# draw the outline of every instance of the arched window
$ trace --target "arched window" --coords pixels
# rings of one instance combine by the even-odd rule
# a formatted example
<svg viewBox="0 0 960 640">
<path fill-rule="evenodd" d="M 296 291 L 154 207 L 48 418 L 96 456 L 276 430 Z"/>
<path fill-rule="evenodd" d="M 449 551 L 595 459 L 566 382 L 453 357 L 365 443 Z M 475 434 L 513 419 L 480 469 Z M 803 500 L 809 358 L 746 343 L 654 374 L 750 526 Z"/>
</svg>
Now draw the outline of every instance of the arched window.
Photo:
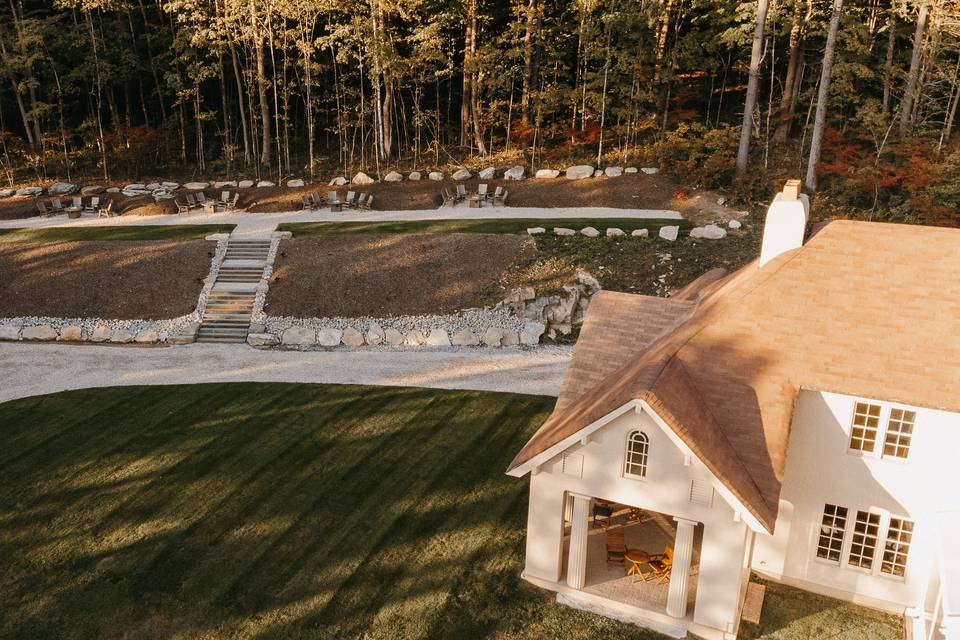
<svg viewBox="0 0 960 640">
<path fill-rule="evenodd" d="M 649 445 L 649 438 L 643 431 L 633 431 L 628 435 L 626 450 L 624 471 L 626 475 L 637 477 L 646 477 L 647 469 Z"/>
</svg>

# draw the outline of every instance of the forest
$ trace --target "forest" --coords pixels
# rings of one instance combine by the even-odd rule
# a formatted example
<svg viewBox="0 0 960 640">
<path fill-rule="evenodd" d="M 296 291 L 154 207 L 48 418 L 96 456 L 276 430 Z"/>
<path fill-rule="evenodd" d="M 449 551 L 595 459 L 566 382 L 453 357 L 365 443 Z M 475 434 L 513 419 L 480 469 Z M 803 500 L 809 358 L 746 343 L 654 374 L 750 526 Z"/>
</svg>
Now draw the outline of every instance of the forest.
<svg viewBox="0 0 960 640">
<path fill-rule="evenodd" d="M 785 177 L 799 177 L 840 215 L 943 224 L 960 222 L 960 0 L 434 0 L 15 0 L 4 0 L 0 12 L 0 170 L 9 184 L 57 179 L 138 179 L 151 176 L 298 177 L 321 179 L 362 170 L 379 177 L 391 169 L 522 164 L 533 169 L 572 164 L 660 166 L 694 187 L 718 189 L 743 202 L 760 201 Z"/>
</svg>

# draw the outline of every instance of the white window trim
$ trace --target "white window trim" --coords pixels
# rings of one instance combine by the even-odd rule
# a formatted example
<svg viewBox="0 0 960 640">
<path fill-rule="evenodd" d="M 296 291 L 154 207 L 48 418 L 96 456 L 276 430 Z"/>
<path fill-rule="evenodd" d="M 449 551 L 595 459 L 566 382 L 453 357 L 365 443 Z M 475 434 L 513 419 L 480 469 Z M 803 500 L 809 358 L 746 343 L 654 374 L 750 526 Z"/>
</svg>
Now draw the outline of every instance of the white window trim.
<svg viewBox="0 0 960 640">
<path fill-rule="evenodd" d="M 861 398 L 854 398 L 850 405 L 845 431 L 846 439 L 846 452 L 850 455 L 862 458 L 883 460 L 903 464 L 909 461 L 911 452 L 915 444 L 917 421 L 920 412 L 915 408 L 902 405 Z M 915 417 L 908 452 L 906 458 L 883 454 L 892 409 L 915 412 Z M 879 421 L 873 451 L 868 452 L 851 447 L 852 432 L 857 403 L 880 406 Z"/>
<path fill-rule="evenodd" d="M 622 469 L 622 477 L 632 480 L 643 482 L 647 482 L 650 469 L 650 439 L 648 434 L 641 429 L 632 429 L 627 434 L 624 446 Z M 640 433 L 645 439 L 645 450 L 644 455 L 645 461 L 644 466 L 644 475 L 635 474 L 628 471 L 629 462 L 628 458 L 630 451 L 631 438 L 634 433 Z"/>
<path fill-rule="evenodd" d="M 916 538 L 917 524 L 914 519 L 905 515 L 893 514 L 888 510 L 876 507 L 851 507 L 831 502 L 824 503 L 847 508 L 847 525 L 844 532 L 844 536 L 839 563 L 818 556 L 817 552 L 819 541 L 819 530 L 823 512 L 822 508 L 819 514 L 815 530 L 818 534 L 813 537 L 813 559 L 817 562 L 827 566 L 838 567 L 852 571 L 862 575 L 868 575 L 896 582 L 906 582 L 910 569 L 910 560 Z M 904 576 L 899 576 L 881 572 L 882 558 L 889 533 L 890 522 L 893 517 L 909 521 L 913 524 L 913 529 L 904 569 Z M 880 516 L 875 549 L 870 568 L 856 566 L 849 563 L 857 511 L 875 514 Z"/>
</svg>

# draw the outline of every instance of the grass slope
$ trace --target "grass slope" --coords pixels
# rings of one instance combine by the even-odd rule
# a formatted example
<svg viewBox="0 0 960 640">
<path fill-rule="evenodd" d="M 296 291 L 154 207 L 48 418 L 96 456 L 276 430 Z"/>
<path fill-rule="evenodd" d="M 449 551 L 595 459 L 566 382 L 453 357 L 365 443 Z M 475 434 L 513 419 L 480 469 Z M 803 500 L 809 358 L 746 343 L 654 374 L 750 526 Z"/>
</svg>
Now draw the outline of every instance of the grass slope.
<svg viewBox="0 0 960 640">
<path fill-rule="evenodd" d="M 220 384 L 172 387 L 128 387 L 70 392 L 0 404 L 0 615 L 0 638 L 184 637 L 331 638 L 536 638 L 660 638 L 653 633 L 555 605 L 551 595 L 520 582 L 528 483 L 503 475 L 510 458 L 551 410 L 553 398 L 459 391 L 282 384 Z"/>
<path fill-rule="evenodd" d="M 0 243 L 55 242 L 109 240 L 162 240 L 201 239 L 208 235 L 218 233 L 231 233 L 236 226 L 227 224 L 211 224 L 207 225 L 153 225 L 86 227 L 55 227 L 20 229 L 0 229 Z"/>
<path fill-rule="evenodd" d="M 693 226 L 686 220 L 619 218 L 567 218 L 549 219 L 527 218 L 502 218 L 498 219 L 463 220 L 459 219 L 380 222 L 291 223 L 283 223 L 278 226 L 279 231 L 291 231 L 295 236 L 310 235 L 336 235 L 366 233 L 491 233 L 507 234 L 524 233 L 530 227 L 542 227 L 549 229 L 560 227 L 579 229 L 590 226 L 603 230 L 609 227 L 618 227 L 629 233 L 634 230 L 648 228 L 654 236 L 662 225 L 679 225 L 683 230 Z"/>
</svg>

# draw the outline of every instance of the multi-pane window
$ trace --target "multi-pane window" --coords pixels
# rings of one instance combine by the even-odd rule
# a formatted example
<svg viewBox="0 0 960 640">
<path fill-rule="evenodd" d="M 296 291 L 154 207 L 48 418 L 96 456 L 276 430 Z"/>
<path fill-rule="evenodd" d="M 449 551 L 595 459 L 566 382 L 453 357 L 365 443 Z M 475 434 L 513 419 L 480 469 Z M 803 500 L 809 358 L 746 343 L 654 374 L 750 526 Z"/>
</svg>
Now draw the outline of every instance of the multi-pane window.
<svg viewBox="0 0 960 640">
<path fill-rule="evenodd" d="M 916 415 L 914 411 L 894 408 L 891 410 L 884 441 L 883 455 L 904 458 L 908 455 Z"/>
<path fill-rule="evenodd" d="M 868 453 L 874 451 L 880 419 L 881 406 L 862 402 L 856 402 L 851 431 L 850 448 L 856 450 Z"/>
<path fill-rule="evenodd" d="M 633 431 L 628 435 L 624 471 L 626 475 L 637 477 L 646 477 L 649 448 L 649 440 L 647 435 L 641 431 Z"/>
<path fill-rule="evenodd" d="M 817 549 L 817 557 L 839 563 L 842 549 L 847 519 L 847 508 L 834 505 L 825 504 Z"/>
<path fill-rule="evenodd" d="M 890 518 L 880 572 L 894 576 L 903 577 L 905 570 L 909 549 L 911 544 L 913 529 L 913 522 L 902 518 Z"/>
<path fill-rule="evenodd" d="M 871 569 L 876 549 L 880 525 L 880 514 L 858 510 L 854 524 L 848 563 L 853 566 L 867 569 Z"/>
</svg>

